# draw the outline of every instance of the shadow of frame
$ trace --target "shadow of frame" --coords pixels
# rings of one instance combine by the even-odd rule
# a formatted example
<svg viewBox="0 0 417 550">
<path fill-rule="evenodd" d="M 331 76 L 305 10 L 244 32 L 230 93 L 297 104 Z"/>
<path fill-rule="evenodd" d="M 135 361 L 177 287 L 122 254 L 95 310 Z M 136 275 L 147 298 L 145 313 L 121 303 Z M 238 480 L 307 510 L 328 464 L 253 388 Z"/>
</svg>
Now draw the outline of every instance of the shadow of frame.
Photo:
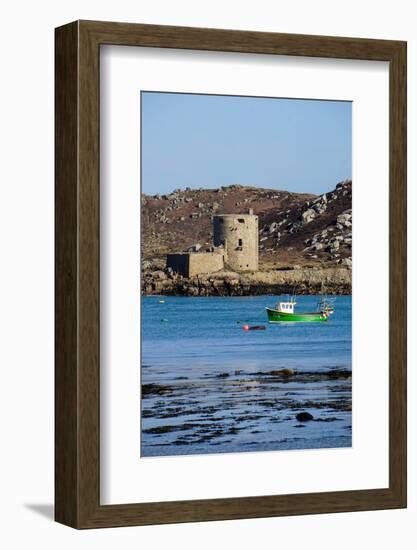
<svg viewBox="0 0 417 550">
<path fill-rule="evenodd" d="M 54 505 L 52 504 L 31 504 L 25 503 L 24 506 L 28 509 L 46 518 L 51 521 L 54 521 Z"/>
</svg>

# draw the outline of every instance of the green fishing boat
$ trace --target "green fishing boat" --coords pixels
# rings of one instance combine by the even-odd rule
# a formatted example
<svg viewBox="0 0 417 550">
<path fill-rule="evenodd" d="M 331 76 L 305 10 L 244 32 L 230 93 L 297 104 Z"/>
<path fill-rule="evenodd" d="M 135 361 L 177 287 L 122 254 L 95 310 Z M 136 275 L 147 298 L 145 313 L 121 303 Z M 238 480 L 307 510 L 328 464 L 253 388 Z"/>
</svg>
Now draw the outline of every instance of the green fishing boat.
<svg viewBox="0 0 417 550">
<path fill-rule="evenodd" d="M 317 307 L 317 311 L 313 312 L 295 312 L 296 301 L 294 296 L 286 301 L 281 301 L 277 303 L 275 308 L 266 307 L 269 323 L 290 322 L 324 322 L 328 321 L 329 315 L 333 313 L 334 309 L 326 301 L 320 300 Z"/>
</svg>

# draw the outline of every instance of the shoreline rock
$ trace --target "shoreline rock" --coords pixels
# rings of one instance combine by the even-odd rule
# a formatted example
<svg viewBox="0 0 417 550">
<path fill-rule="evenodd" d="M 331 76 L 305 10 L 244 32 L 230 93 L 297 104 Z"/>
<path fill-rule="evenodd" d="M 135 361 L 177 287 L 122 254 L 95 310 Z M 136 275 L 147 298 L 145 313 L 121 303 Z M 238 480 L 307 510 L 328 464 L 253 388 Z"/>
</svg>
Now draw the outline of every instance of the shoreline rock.
<svg viewBox="0 0 417 550">
<path fill-rule="evenodd" d="M 325 294 L 340 295 L 348 295 L 352 293 L 352 271 L 347 267 L 334 267 L 332 268 L 305 268 L 286 270 L 277 270 L 242 273 L 229 272 L 225 271 L 186 278 L 171 272 L 167 273 L 161 270 L 155 271 L 143 271 L 142 276 L 142 295 L 199 296 L 242 296 L 292 294 L 294 290 L 298 295 L 309 294 L 320 294 L 324 288 Z"/>
</svg>

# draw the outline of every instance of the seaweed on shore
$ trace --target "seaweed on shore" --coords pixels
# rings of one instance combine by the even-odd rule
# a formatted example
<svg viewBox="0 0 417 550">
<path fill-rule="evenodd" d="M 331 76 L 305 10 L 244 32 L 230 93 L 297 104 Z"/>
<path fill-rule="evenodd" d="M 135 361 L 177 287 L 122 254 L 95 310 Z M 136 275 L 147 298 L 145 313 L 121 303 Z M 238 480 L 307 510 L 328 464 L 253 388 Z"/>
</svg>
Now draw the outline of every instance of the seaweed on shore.
<svg viewBox="0 0 417 550">
<path fill-rule="evenodd" d="M 170 393 L 172 393 L 173 389 L 172 387 L 164 385 L 152 383 L 148 383 L 150 384 L 142 384 L 142 396 L 153 395 L 164 395 Z"/>
<path fill-rule="evenodd" d="M 352 376 L 352 372 L 348 369 L 334 369 L 327 371 L 295 371 L 291 369 L 279 369 L 281 370 L 262 371 L 258 371 L 247 374 L 251 376 L 270 377 L 274 377 L 278 378 L 282 381 L 311 382 L 342 380 L 349 380 Z"/>
</svg>

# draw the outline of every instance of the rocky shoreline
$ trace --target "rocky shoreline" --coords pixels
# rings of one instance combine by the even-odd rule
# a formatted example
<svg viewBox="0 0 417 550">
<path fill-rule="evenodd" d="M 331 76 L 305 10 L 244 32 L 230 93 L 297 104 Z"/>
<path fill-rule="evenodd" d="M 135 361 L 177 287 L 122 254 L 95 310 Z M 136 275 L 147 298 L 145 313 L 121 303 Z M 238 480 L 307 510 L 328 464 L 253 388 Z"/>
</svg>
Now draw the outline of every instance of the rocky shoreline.
<svg viewBox="0 0 417 550">
<path fill-rule="evenodd" d="M 142 456 L 152 456 L 222 452 L 289 449 L 302 448 L 351 447 L 351 427 L 352 402 L 351 395 L 352 373 L 350 369 L 336 367 L 331 369 L 305 372 L 286 368 L 280 370 L 245 372 L 239 370 L 208 374 L 202 379 L 183 377 L 177 381 L 158 383 L 142 383 Z"/>
<path fill-rule="evenodd" d="M 141 279 L 142 295 L 200 296 L 249 296 L 270 294 L 276 295 L 296 292 L 300 295 L 307 294 L 320 294 L 323 290 L 326 294 L 339 295 L 348 295 L 352 293 L 352 271 L 347 267 L 333 267 L 331 268 L 298 268 L 282 270 L 261 271 L 250 273 L 240 273 L 225 271 L 186 278 L 168 270 L 144 271 Z"/>
</svg>

